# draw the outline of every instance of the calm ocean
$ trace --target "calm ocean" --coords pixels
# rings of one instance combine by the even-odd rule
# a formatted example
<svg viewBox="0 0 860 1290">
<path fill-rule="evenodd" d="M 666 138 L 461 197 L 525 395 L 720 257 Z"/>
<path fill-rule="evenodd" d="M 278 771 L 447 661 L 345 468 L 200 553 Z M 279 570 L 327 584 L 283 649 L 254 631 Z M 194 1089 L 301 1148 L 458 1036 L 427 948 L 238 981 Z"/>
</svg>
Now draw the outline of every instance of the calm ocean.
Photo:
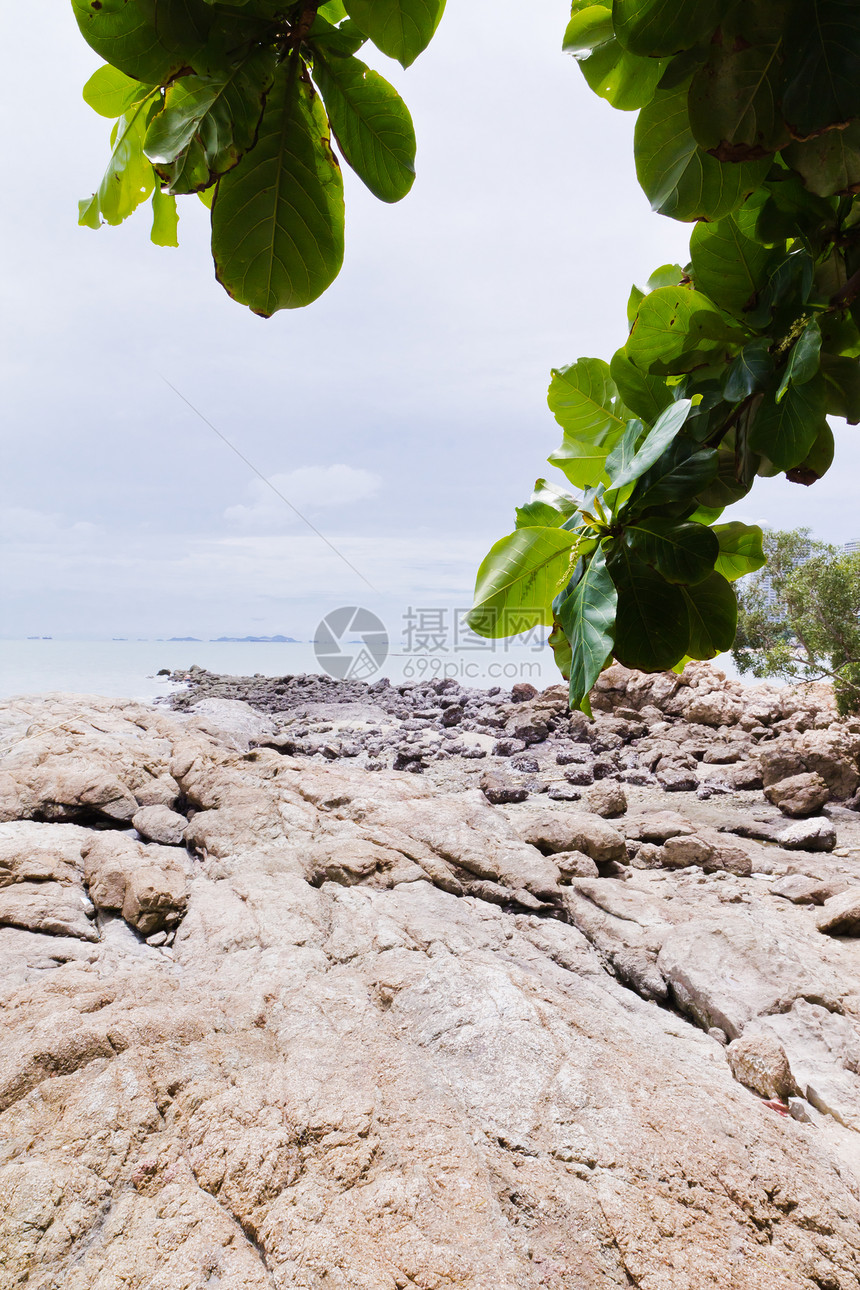
<svg viewBox="0 0 860 1290">
<path fill-rule="evenodd" d="M 195 664 L 216 672 L 243 675 L 280 675 L 321 672 L 312 644 L 123 641 L 39 640 L 27 641 L 0 641 L 0 697 L 61 691 L 150 700 L 171 690 L 166 678 L 155 676 L 160 669 L 186 669 Z M 505 649 L 501 641 L 493 648 L 432 655 L 391 654 L 379 673 L 365 678 L 372 681 L 386 675 L 395 683 L 420 680 L 437 676 L 451 676 L 465 686 L 510 686 L 520 679 L 541 688 L 561 680 L 548 647 L 514 646 Z"/>
</svg>

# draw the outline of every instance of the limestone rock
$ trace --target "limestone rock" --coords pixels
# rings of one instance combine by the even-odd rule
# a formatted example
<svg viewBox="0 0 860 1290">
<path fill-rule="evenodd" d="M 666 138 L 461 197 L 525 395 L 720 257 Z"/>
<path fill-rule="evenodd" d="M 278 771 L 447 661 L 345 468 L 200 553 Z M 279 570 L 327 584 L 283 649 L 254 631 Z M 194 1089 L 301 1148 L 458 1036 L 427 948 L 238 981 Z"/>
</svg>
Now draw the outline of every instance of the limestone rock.
<svg viewBox="0 0 860 1290">
<path fill-rule="evenodd" d="M 822 807 L 830 798 L 830 792 L 825 782 L 817 773 L 805 772 L 781 780 L 768 786 L 765 790 L 765 795 L 782 813 L 791 817 L 803 817 L 812 815 Z"/>
<path fill-rule="evenodd" d="M 514 822 L 521 839 L 545 853 L 581 851 L 598 863 L 624 860 L 626 853 L 624 838 L 615 828 L 594 815 L 559 810 L 535 809 L 519 813 Z"/>
<path fill-rule="evenodd" d="M 525 801 L 529 795 L 528 790 L 520 784 L 516 784 L 498 774 L 492 774 L 488 773 L 481 777 L 481 789 L 488 801 L 495 805 L 520 802 Z"/>
<path fill-rule="evenodd" d="M 177 846 L 182 843 L 188 820 L 162 803 L 140 808 L 132 818 L 132 826 L 145 840 L 161 844 Z"/>
<path fill-rule="evenodd" d="M 733 1074 L 738 1081 L 765 1098 L 785 1102 L 798 1092 L 785 1050 L 777 1039 L 765 1033 L 748 1032 L 731 1042 L 726 1050 L 727 1059 Z"/>
</svg>

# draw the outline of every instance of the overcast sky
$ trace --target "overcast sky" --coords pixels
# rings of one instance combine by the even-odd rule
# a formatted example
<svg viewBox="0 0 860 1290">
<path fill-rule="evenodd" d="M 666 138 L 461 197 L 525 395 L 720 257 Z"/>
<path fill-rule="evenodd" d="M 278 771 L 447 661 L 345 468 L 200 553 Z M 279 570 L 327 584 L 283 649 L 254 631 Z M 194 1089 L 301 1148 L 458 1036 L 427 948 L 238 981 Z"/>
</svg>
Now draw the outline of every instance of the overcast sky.
<svg viewBox="0 0 860 1290">
<path fill-rule="evenodd" d="M 607 357 L 624 341 L 626 296 L 659 263 L 687 259 L 688 230 L 650 212 L 632 171 L 632 116 L 615 112 L 589 92 L 574 62 L 559 51 L 568 5 L 547 0 L 528 9 L 495 0 L 453 0 L 429 50 L 406 72 L 373 52 L 369 60 L 396 84 L 412 110 L 418 138 L 418 178 L 411 195 L 396 207 L 380 204 L 346 168 L 347 250 L 344 272 L 318 304 L 263 321 L 231 301 L 214 281 L 208 249 L 208 214 L 193 197 L 180 200 L 180 249 L 152 247 L 145 210 L 117 229 L 78 229 L 75 203 L 96 188 L 106 160 L 109 125 L 82 102 L 80 88 L 99 61 L 79 36 L 68 5 L 32 0 L 15 14 L 14 51 L 3 77 L 5 190 L 2 212 L 6 432 L 0 476 L 2 563 L 0 636 L 146 636 L 284 633 L 307 638 L 323 613 L 341 603 L 365 603 L 390 618 L 407 605 L 468 604 L 478 561 L 504 532 L 561 435 L 544 403 L 550 368 L 592 354 Z M 813 490 L 766 480 L 744 504 L 744 518 L 788 527 L 807 522 L 824 539 L 859 538 L 857 429 L 837 430 L 838 466 Z M 364 573 L 373 591 L 290 513 L 170 389 L 168 379 Z"/>
</svg>

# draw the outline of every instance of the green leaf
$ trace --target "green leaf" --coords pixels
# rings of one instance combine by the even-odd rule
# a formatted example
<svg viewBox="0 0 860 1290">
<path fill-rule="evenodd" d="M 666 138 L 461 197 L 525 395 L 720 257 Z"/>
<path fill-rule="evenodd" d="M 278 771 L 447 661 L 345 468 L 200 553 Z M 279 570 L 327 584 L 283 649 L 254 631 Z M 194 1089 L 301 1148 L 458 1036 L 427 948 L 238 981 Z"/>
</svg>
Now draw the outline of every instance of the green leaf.
<svg viewBox="0 0 860 1290">
<path fill-rule="evenodd" d="M 563 52 L 576 56 L 586 53 L 614 39 L 611 4 L 588 4 L 582 8 L 575 8 L 565 32 L 563 43 Z"/>
<path fill-rule="evenodd" d="M 85 102 L 100 115 L 112 119 L 125 115 L 133 106 L 149 96 L 156 87 L 142 82 L 126 75 L 111 65 L 105 64 L 94 73 L 85 84 L 82 92 Z"/>
<path fill-rule="evenodd" d="M 570 644 L 558 620 L 554 619 L 553 627 L 547 639 L 548 644 L 553 652 L 555 663 L 565 681 L 569 681 L 572 661 L 572 653 Z"/>
<path fill-rule="evenodd" d="M 578 511 L 578 502 L 574 497 L 541 478 L 536 481 L 535 488 L 529 501 L 516 510 L 516 527 L 559 527 Z"/>
<path fill-rule="evenodd" d="M 128 76 L 149 84 L 162 84 L 192 61 L 205 42 L 213 14 L 208 6 L 195 0 L 72 0 L 72 7 L 81 33 L 91 48 L 114 67 Z"/>
<path fill-rule="evenodd" d="M 729 216 L 715 223 L 698 222 L 692 232 L 690 247 L 693 277 L 696 288 L 706 294 L 714 303 L 735 314 L 741 314 L 744 308 L 767 283 L 775 258 L 773 250 L 746 236 L 741 230 L 737 218 Z"/>
<path fill-rule="evenodd" d="M 826 420 L 821 423 L 819 432 L 813 445 L 802 462 L 786 471 L 786 480 L 809 487 L 818 480 L 830 469 L 833 462 L 835 450 L 835 443 L 832 431 Z"/>
<path fill-rule="evenodd" d="M 343 190 L 340 170 L 329 144 L 327 118 L 311 86 L 282 66 L 277 74 L 261 120 L 257 143 L 237 166 L 220 179 L 212 210 L 212 245 L 218 279 L 232 297 L 266 318 L 281 309 L 305 306 L 317 298 L 337 276 L 343 260 Z"/>
<path fill-rule="evenodd" d="M 267 47 L 255 49 L 224 77 L 186 75 L 167 88 L 164 109 L 152 121 L 146 136 L 145 152 L 173 193 L 193 192 L 209 186 L 215 178 L 231 170 L 254 144 L 262 115 L 265 98 L 274 78 L 275 52 Z"/>
<path fill-rule="evenodd" d="M 513 635 L 540 625 L 552 625 L 552 601 L 570 577 L 578 537 L 564 528 L 519 528 L 495 544 L 481 565 L 477 577 L 473 607 L 468 616 L 468 623 L 477 634 L 491 639 Z"/>
<path fill-rule="evenodd" d="M 757 526 L 752 526 L 736 521 L 713 526 L 712 531 L 718 542 L 719 552 L 715 568 L 724 578 L 731 582 L 761 568 L 766 562 L 762 545 L 763 537 L 761 529 Z"/>
<path fill-rule="evenodd" d="M 672 391 L 668 388 L 663 377 L 647 375 L 632 363 L 625 350 L 621 349 L 614 355 L 610 365 L 610 373 L 617 386 L 621 398 L 628 409 L 649 424 L 653 423 L 664 409 L 673 401 Z"/>
<path fill-rule="evenodd" d="M 671 55 L 691 47 L 711 35 L 730 5 L 730 0 L 672 0 L 671 4 L 663 0 L 613 0 L 613 16 L 616 36 L 625 48 L 638 55 L 650 58 Z"/>
<path fill-rule="evenodd" d="M 783 80 L 781 32 L 776 28 L 770 38 L 746 40 L 741 33 L 723 29 L 723 39 L 711 43 L 708 59 L 693 77 L 688 100 L 691 129 L 698 145 L 724 162 L 736 163 L 766 156 L 785 146 L 791 140 L 779 111 Z"/>
<path fill-rule="evenodd" d="M 322 18 L 320 10 L 316 16 L 307 37 L 307 41 L 315 55 L 321 53 L 326 56 L 332 55 L 344 57 L 354 55 L 367 41 L 367 37 L 350 18 L 336 26 Z"/>
<path fill-rule="evenodd" d="M 860 123 L 854 121 L 845 129 L 831 130 L 817 138 L 801 143 L 796 143 L 785 149 L 782 155 L 791 167 L 800 174 L 806 187 L 813 193 L 825 198 L 835 194 L 856 192 L 860 182 Z"/>
<path fill-rule="evenodd" d="M 151 234 L 151 241 L 156 245 L 164 247 L 178 247 L 178 216 L 175 197 L 162 193 L 161 189 L 156 185 L 152 196 L 153 218 Z"/>
<path fill-rule="evenodd" d="M 856 358 L 841 357 L 823 353 L 820 360 L 825 383 L 825 409 L 827 414 L 845 418 L 850 425 L 860 423 L 860 364 Z"/>
<path fill-rule="evenodd" d="M 578 583 L 557 604 L 557 617 L 571 648 L 569 679 L 569 699 L 572 708 L 580 708 L 591 716 L 589 695 L 612 650 L 617 593 L 607 570 L 603 548 L 598 546 Z"/>
<path fill-rule="evenodd" d="M 764 389 L 773 375 L 774 363 L 770 350 L 770 339 L 765 337 L 753 341 L 745 347 L 729 367 L 723 383 L 724 398 L 731 403 L 738 403 L 751 395 Z"/>
<path fill-rule="evenodd" d="M 610 441 L 600 445 L 591 440 L 576 440 L 566 434 L 561 445 L 548 456 L 548 462 L 561 470 L 574 487 L 584 489 L 595 486 L 599 483 L 608 484 L 609 480 L 605 467 L 607 455 L 616 438 L 621 437 L 621 430 L 615 432 Z"/>
<path fill-rule="evenodd" d="M 347 16 L 347 12 L 342 0 L 326 0 L 326 2 L 321 4 L 317 12 L 317 16 L 320 16 L 330 24 L 338 23 Z"/>
<path fill-rule="evenodd" d="M 627 356 L 641 371 L 653 374 L 681 373 L 701 364 L 704 356 L 714 353 L 744 338 L 744 333 L 738 328 L 731 326 L 706 295 L 685 286 L 661 288 L 649 294 L 642 302 L 625 349 Z"/>
<path fill-rule="evenodd" d="M 410 113 L 394 88 L 376 72 L 354 57 L 334 57 L 329 59 L 317 54 L 314 63 L 314 78 L 321 92 L 335 138 L 347 161 L 378 199 L 388 202 L 398 202 L 408 193 L 415 179 L 415 136 Z"/>
<path fill-rule="evenodd" d="M 640 58 L 626 50 L 616 38 L 596 48 L 588 57 L 580 58 L 580 68 L 591 89 L 615 108 L 624 111 L 638 110 L 650 102 L 654 95 L 666 64 L 665 60 Z"/>
<path fill-rule="evenodd" d="M 654 210 L 680 221 L 719 220 L 741 206 L 748 195 L 760 186 L 769 166 L 768 159 L 724 165 L 698 147 L 690 129 L 687 111 L 687 89 L 682 86 L 672 91 L 659 91 L 640 113 L 634 133 L 634 147 L 638 180 Z"/>
<path fill-rule="evenodd" d="M 813 317 L 808 323 L 791 349 L 781 382 L 775 396 L 776 403 L 781 403 L 790 385 L 802 385 L 812 379 L 819 369 L 822 338 L 820 327 L 817 319 Z"/>
<path fill-rule="evenodd" d="M 654 464 L 677 435 L 689 416 L 692 406 L 689 400 L 682 399 L 675 402 L 665 409 L 639 448 L 629 461 L 621 463 L 619 474 L 610 476 L 611 489 L 617 490 L 639 478 Z"/>
<path fill-rule="evenodd" d="M 689 625 L 689 642 L 686 651 L 692 659 L 709 660 L 728 650 L 734 641 L 737 628 L 737 599 L 733 589 L 725 577 L 716 571 L 696 586 L 680 588 L 687 605 Z"/>
<path fill-rule="evenodd" d="M 143 144 L 148 116 L 154 105 L 154 99 L 138 104 L 117 122 L 112 137 L 112 153 L 97 193 L 88 201 L 79 203 L 79 223 L 97 229 L 102 220 L 111 225 L 118 225 L 152 195 L 156 178 L 151 165 L 143 154 Z"/>
<path fill-rule="evenodd" d="M 659 505 L 681 506 L 694 497 L 715 477 L 718 463 L 718 453 L 712 449 L 699 449 L 687 440 L 679 438 L 673 441 L 659 459 L 638 481 L 627 507 L 628 512 L 640 514 L 652 507 Z"/>
<path fill-rule="evenodd" d="M 626 667 L 652 672 L 670 669 L 687 651 L 690 631 L 688 613 L 683 591 L 679 586 L 669 583 L 649 565 L 635 555 L 623 541 L 615 541 L 607 558 L 607 566 L 618 594 L 616 617 L 614 655 Z"/>
<path fill-rule="evenodd" d="M 820 375 L 801 385 L 791 384 L 781 402 L 777 403 L 773 395 L 765 396 L 753 423 L 750 439 L 751 448 L 769 459 L 777 471 L 785 471 L 800 464 L 810 451 L 820 432 L 825 415 L 825 379 Z"/>
<path fill-rule="evenodd" d="M 635 523 L 626 529 L 627 541 L 637 556 L 652 566 L 668 581 L 673 583 L 694 584 L 700 582 L 712 572 L 719 554 L 719 542 L 711 529 L 699 523 L 679 521 L 661 517 L 655 517 Z"/>
<path fill-rule="evenodd" d="M 795 136 L 802 139 L 828 127 L 849 121 L 860 114 L 860 10 L 854 0 L 806 0 L 790 7 L 786 30 L 785 87 L 782 103 L 782 111 Z"/>
<path fill-rule="evenodd" d="M 344 0 L 347 13 L 382 52 L 398 61 L 406 68 L 427 46 L 435 33 L 445 8 L 445 0 Z"/>
<path fill-rule="evenodd" d="M 556 420 L 573 440 L 588 440 L 600 445 L 613 431 L 622 432 L 627 421 L 627 411 L 621 402 L 608 365 L 602 359 L 584 358 L 571 365 L 553 371 L 548 393 L 548 404 Z"/>
</svg>

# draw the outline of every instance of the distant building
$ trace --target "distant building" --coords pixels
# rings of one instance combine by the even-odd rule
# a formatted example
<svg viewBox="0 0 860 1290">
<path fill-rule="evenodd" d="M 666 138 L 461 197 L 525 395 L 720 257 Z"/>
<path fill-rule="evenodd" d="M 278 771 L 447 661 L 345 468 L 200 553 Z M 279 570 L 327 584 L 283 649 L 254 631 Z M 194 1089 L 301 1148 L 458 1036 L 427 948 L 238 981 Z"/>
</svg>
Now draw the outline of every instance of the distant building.
<svg viewBox="0 0 860 1290">
<path fill-rule="evenodd" d="M 860 553 L 860 540 L 854 540 L 843 544 L 843 550 L 849 554 L 856 554 Z"/>
</svg>

